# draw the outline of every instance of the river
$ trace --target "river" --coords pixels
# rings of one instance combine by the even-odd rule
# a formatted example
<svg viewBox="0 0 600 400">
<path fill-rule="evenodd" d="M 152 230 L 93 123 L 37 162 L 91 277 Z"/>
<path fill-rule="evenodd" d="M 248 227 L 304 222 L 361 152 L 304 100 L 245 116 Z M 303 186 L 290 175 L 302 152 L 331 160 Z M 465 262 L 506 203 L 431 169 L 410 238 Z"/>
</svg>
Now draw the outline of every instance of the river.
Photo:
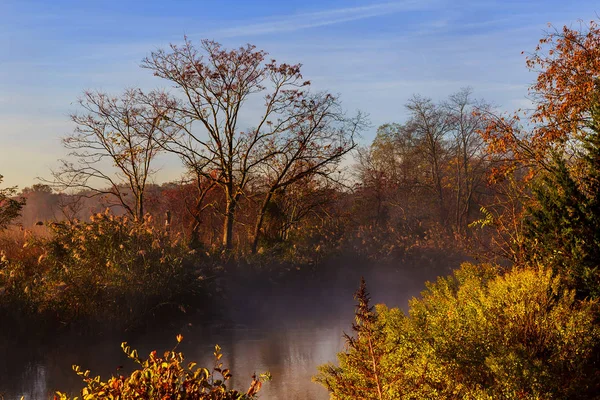
<svg viewBox="0 0 600 400">
<path fill-rule="evenodd" d="M 49 399 L 57 389 L 74 395 L 83 385 L 71 368 L 74 363 L 92 371 L 92 377 L 99 373 L 104 379 L 116 371 L 116 366 L 123 366 L 126 373 L 135 366 L 121 352 L 120 343 L 125 340 L 143 356 L 156 349 L 160 352 L 168 349 L 176 343 L 175 337 L 179 332 L 185 337 L 178 349 L 184 352 L 187 361 L 197 361 L 201 365 L 209 367 L 213 364 L 212 355 L 215 343 L 222 347 L 224 364 L 234 373 L 230 386 L 245 390 L 250 384 L 252 373 L 270 371 L 273 379 L 264 385 L 260 398 L 265 400 L 328 399 L 327 391 L 310 380 L 319 364 L 336 361 L 336 353 L 344 348 L 343 332 L 350 333 L 354 306 L 352 295 L 358 285 L 358 277 L 366 274 L 355 271 L 334 282 L 318 284 L 319 290 L 303 287 L 281 287 L 253 297 L 234 301 L 232 311 L 226 320 L 207 323 L 198 317 L 191 317 L 173 328 L 151 330 L 142 334 L 126 334 L 119 337 L 106 337 L 71 335 L 40 339 L 27 339 L 27 335 L 12 340 L 0 339 L 0 398 L 7 400 L 19 399 L 22 395 L 27 399 Z M 407 301 L 423 289 L 425 279 L 432 279 L 436 274 L 432 271 L 418 274 L 399 271 L 377 273 L 366 271 L 368 286 L 374 301 L 406 309 Z"/>
</svg>

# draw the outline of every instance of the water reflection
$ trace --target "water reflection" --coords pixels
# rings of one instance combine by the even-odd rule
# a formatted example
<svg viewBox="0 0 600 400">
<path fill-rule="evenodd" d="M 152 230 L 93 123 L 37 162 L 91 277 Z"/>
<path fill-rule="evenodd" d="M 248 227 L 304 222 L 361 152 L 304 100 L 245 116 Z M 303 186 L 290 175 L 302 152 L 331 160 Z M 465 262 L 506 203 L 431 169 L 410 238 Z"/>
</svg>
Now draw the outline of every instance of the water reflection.
<svg viewBox="0 0 600 400">
<path fill-rule="evenodd" d="M 188 361 L 194 360 L 208 367 L 212 365 L 214 345 L 219 344 L 223 350 L 225 365 L 233 371 L 232 387 L 243 390 L 248 388 L 253 373 L 271 371 L 274 380 L 263 386 L 260 397 L 265 400 L 284 399 L 329 399 L 326 390 L 310 380 L 319 364 L 336 360 L 336 353 L 343 348 L 342 331 L 348 331 L 353 317 L 353 305 L 352 294 L 359 280 L 359 276 L 345 276 L 345 281 L 335 286 L 323 283 L 322 290 L 314 290 L 307 296 L 305 288 L 283 288 L 279 291 L 250 296 L 244 295 L 239 303 L 245 306 L 232 313 L 225 323 L 207 325 L 203 320 L 191 320 L 170 330 L 137 335 L 108 337 L 92 339 L 80 336 L 49 338 L 44 341 L 30 341 L 25 334 L 16 339 L 0 338 L 0 392 L 6 400 L 19 399 L 22 395 L 27 399 L 48 399 L 58 389 L 76 396 L 83 384 L 71 369 L 73 363 L 92 370 L 92 374 L 106 378 L 116 371 L 116 366 L 124 366 L 122 374 L 130 372 L 135 366 L 121 351 L 120 342 L 126 341 L 144 357 L 152 350 L 164 351 L 175 342 L 175 335 L 182 332 L 184 340 L 180 347 Z M 425 280 L 433 278 L 433 271 L 430 276 L 405 276 L 374 273 L 367 279 L 374 291 L 374 302 L 385 302 L 390 305 L 405 306 L 408 299 L 419 293 Z"/>
<path fill-rule="evenodd" d="M 180 347 L 187 359 L 197 361 L 202 365 L 209 366 L 213 364 L 213 347 L 217 342 L 223 349 L 223 362 L 233 371 L 232 386 L 241 389 L 246 389 L 250 384 L 252 373 L 270 371 L 274 379 L 263 387 L 261 399 L 328 399 L 326 391 L 310 381 L 316 366 L 335 359 L 335 353 L 343 346 L 341 334 L 347 320 L 330 320 L 327 327 L 317 326 L 317 321 L 299 321 L 296 327 L 244 328 L 229 329 L 210 327 L 200 327 L 186 330 L 184 341 Z M 120 365 L 128 366 L 127 371 L 134 365 L 121 354 L 119 340 L 109 339 L 95 340 L 91 346 L 79 337 L 78 342 L 70 339 L 70 345 L 60 340 L 52 346 L 35 343 L 15 343 L 2 349 L 4 354 L 0 378 L 0 387 L 6 400 L 19 399 L 21 395 L 28 399 L 48 399 L 58 389 L 76 394 L 82 385 L 71 369 L 71 365 L 76 364 L 92 369 L 92 375 L 100 374 L 106 378 Z M 131 340 L 131 344 L 144 355 L 153 349 L 164 350 L 164 343 L 174 343 L 174 335 L 148 335 Z"/>
</svg>

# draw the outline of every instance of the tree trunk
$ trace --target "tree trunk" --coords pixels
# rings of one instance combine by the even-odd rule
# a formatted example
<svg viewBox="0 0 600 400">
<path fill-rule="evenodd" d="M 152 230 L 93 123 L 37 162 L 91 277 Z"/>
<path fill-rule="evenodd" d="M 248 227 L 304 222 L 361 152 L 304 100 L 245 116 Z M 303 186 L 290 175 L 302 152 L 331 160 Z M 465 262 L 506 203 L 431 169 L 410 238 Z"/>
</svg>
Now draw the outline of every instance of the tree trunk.
<svg viewBox="0 0 600 400">
<path fill-rule="evenodd" d="M 435 158 L 434 161 L 433 170 L 435 190 L 437 192 L 438 202 L 439 216 L 439 220 L 440 224 L 444 225 L 446 218 L 446 214 L 445 210 L 443 188 L 442 183 L 442 179 L 437 158 Z"/>
<path fill-rule="evenodd" d="M 266 211 L 273 195 L 273 190 L 270 190 L 266 195 L 258 215 L 255 226 L 253 240 L 251 248 L 251 253 L 254 254 L 256 253 L 260 236 L 260 232 L 263 224 Z"/>
<path fill-rule="evenodd" d="M 143 191 L 139 191 L 137 196 L 136 203 L 136 218 L 138 221 L 142 221 L 144 216 L 144 204 Z"/>
<path fill-rule="evenodd" d="M 201 224 L 199 220 L 195 219 L 192 223 L 190 235 L 190 239 L 189 244 L 191 248 L 195 249 L 199 248 L 201 243 L 200 240 L 200 228 Z"/>
<path fill-rule="evenodd" d="M 231 198 L 228 196 L 226 205 L 226 209 L 224 221 L 223 238 L 222 242 L 223 246 L 226 250 L 231 250 L 233 243 L 233 227 L 235 212 L 236 204 L 236 200 Z"/>
</svg>

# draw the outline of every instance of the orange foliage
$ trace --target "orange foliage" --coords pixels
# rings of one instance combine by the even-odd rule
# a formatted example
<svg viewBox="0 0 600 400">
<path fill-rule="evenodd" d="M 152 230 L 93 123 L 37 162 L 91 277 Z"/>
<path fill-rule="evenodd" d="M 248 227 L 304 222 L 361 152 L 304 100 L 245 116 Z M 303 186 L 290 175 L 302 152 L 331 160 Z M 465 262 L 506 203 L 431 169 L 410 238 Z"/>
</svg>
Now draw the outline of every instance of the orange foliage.
<svg viewBox="0 0 600 400">
<path fill-rule="evenodd" d="M 487 142 L 489 151 L 502 156 L 504 160 L 529 166 L 544 167 L 548 152 L 551 148 L 564 145 L 567 141 L 580 138 L 585 133 L 590 120 L 589 112 L 600 88 L 600 29 L 597 22 L 591 21 L 587 27 L 581 26 L 579 30 L 567 27 L 548 33 L 541 39 L 534 52 L 527 59 L 526 63 L 528 68 L 539 73 L 536 81 L 530 88 L 530 95 L 534 103 L 534 109 L 528 112 L 519 111 L 511 116 L 488 115 L 488 124 L 482 135 Z M 521 124 L 522 119 L 527 121 L 525 125 Z"/>
<path fill-rule="evenodd" d="M 577 135 L 589 124 L 589 110 L 599 88 L 600 68 L 600 29 L 596 21 L 591 21 L 587 29 L 575 30 L 565 26 L 561 31 L 556 30 L 540 40 L 535 53 L 527 59 L 527 66 L 533 70 L 540 70 L 536 83 L 531 87 L 531 91 L 537 103 L 536 109 L 531 116 L 532 122 L 539 124 L 534 133 L 535 139 L 542 141 L 559 142 L 568 139 L 571 134 Z M 544 53 L 544 47 L 551 47 L 548 51 Z"/>
</svg>

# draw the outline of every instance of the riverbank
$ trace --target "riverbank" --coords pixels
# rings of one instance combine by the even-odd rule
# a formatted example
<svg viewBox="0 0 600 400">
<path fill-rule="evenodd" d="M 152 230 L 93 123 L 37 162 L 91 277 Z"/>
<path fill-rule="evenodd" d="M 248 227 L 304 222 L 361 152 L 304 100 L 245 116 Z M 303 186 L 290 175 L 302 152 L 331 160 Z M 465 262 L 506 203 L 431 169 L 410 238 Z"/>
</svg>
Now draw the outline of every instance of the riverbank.
<svg viewBox="0 0 600 400">
<path fill-rule="evenodd" d="M 0 315 L 15 336 L 45 335 L 55 332 L 75 332 L 101 334 L 144 330 L 157 324 L 175 325 L 189 315 L 199 315 L 207 321 L 243 306 L 234 318 L 252 318 L 254 301 L 259 297 L 276 297 L 280 291 L 314 288 L 325 291 L 335 290 L 336 285 L 355 286 L 364 272 L 363 265 L 369 265 L 373 273 L 385 275 L 401 269 L 418 276 L 434 271 L 434 276 L 446 273 L 469 258 L 464 250 L 441 246 L 439 242 L 399 247 L 382 257 L 354 244 L 351 240 L 329 246 L 320 243 L 311 251 L 313 244 L 302 247 L 268 249 L 253 255 L 192 248 L 179 236 L 155 227 L 149 220 L 139 223 L 107 213 L 96 214 L 89 222 L 51 224 L 45 234 L 28 235 L 3 248 L 0 263 Z"/>
</svg>

